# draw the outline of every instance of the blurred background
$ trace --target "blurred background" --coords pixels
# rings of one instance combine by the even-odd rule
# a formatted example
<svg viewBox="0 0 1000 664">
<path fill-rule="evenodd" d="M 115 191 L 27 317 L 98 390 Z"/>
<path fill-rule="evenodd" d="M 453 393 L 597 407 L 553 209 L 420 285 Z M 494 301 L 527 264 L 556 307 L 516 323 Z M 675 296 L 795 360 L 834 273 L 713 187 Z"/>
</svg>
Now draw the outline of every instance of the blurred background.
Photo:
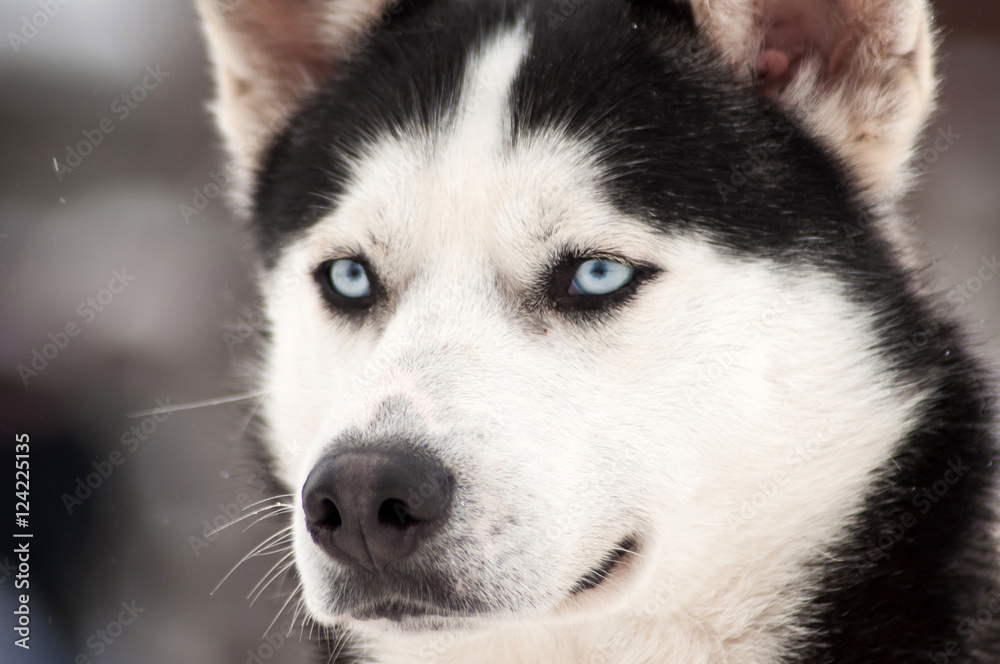
<svg viewBox="0 0 1000 664">
<path fill-rule="evenodd" d="M 204 106 L 212 88 L 195 15 L 190 3 L 147 0 L 4 0 L 0 8 L 0 368 L 0 485 L 11 494 L 14 435 L 31 436 L 31 652 L 12 647 L 17 563 L 7 525 L 0 530 L 0 662 L 235 663 L 301 662 L 298 628 L 288 635 L 289 607 L 272 627 L 290 587 L 278 578 L 252 603 L 248 596 L 281 556 L 250 560 L 211 595 L 230 568 L 273 531 L 266 522 L 244 532 L 242 523 L 213 536 L 211 529 L 230 522 L 260 494 L 237 446 L 246 424 L 243 409 L 227 406 L 129 418 L 128 413 L 235 394 L 233 360 L 247 357 L 245 336 L 256 327 L 258 309 L 248 276 L 247 243 L 222 200 L 225 161 Z M 926 174 L 907 201 L 937 262 L 933 281 L 955 313 L 966 320 L 990 361 L 1000 360 L 1000 275 L 987 267 L 1000 251 L 1000 4 L 985 0 L 937 2 L 944 40 L 942 109 L 929 129 L 919 162 Z"/>
</svg>

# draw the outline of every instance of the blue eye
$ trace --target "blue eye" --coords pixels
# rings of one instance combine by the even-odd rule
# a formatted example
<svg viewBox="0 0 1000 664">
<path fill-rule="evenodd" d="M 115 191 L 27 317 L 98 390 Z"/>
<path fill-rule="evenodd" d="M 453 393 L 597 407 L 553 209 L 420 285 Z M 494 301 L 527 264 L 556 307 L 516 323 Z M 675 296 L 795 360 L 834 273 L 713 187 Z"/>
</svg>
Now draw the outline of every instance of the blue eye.
<svg viewBox="0 0 1000 664">
<path fill-rule="evenodd" d="M 575 273 L 569 289 L 570 295 L 604 295 L 612 293 L 627 285 L 633 278 L 635 272 L 634 268 L 625 265 L 614 261 L 598 259 L 592 259 L 584 262 L 579 266 Z"/>
<path fill-rule="evenodd" d="M 330 282 L 335 292 L 345 298 L 354 299 L 365 298 L 371 294 L 371 284 L 365 267 L 357 261 L 349 259 L 339 259 L 332 262 L 329 271 Z"/>
</svg>

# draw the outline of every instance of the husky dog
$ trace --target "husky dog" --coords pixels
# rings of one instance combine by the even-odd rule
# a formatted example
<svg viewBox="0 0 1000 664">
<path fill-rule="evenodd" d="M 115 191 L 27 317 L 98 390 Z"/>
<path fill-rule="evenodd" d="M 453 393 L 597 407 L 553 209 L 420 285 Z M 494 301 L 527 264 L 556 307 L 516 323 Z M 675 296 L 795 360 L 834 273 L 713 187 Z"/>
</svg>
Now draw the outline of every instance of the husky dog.
<svg viewBox="0 0 1000 664">
<path fill-rule="evenodd" d="M 321 658 L 389 664 L 1000 662 L 1000 591 L 994 527 L 995 445 L 989 385 L 966 341 L 923 282 L 921 253 L 899 208 L 909 180 L 909 159 L 935 98 L 934 30 L 924 0 L 360 0 L 200 0 L 218 80 L 217 118 L 240 171 L 239 195 L 260 249 L 262 290 L 268 323 L 260 380 L 266 464 L 285 493 L 301 600 L 315 624 L 328 628 L 338 647 Z"/>
</svg>

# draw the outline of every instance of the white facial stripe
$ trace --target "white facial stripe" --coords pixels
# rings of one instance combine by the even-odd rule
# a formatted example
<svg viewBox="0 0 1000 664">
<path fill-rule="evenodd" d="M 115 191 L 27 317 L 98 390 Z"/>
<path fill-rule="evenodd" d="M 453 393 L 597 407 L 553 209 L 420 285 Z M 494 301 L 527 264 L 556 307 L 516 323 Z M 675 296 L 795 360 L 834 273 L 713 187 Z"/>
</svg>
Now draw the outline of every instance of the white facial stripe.
<svg viewBox="0 0 1000 664">
<path fill-rule="evenodd" d="M 449 120 L 450 130 L 444 149 L 448 154 L 448 158 L 460 162 L 491 156 L 509 135 L 510 119 L 509 95 L 514 79 L 530 45 L 522 29 L 516 29 L 499 35 L 479 53 L 472 56 L 467 65 L 458 108 Z M 454 173 L 462 179 L 475 173 Z"/>
</svg>

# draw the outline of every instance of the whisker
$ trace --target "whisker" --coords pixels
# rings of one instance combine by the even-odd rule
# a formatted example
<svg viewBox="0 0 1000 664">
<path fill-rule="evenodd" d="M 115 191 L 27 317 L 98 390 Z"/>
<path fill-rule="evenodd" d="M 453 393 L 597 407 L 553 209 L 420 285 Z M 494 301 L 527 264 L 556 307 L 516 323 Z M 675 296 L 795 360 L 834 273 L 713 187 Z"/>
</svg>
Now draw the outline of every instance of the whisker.
<svg viewBox="0 0 1000 664">
<path fill-rule="evenodd" d="M 332 645 L 329 662 L 334 662 L 340 655 L 344 653 L 351 644 L 349 635 L 343 629 L 336 634 L 336 639 L 332 638 L 331 629 L 326 627 L 327 642 Z M 365 661 L 368 659 L 365 655 L 358 661 Z"/>
<path fill-rule="evenodd" d="M 263 574 L 261 578 L 246 596 L 245 599 L 250 599 L 258 589 L 270 575 L 290 557 L 294 553 L 288 553 L 277 561 L 268 571 Z"/>
<path fill-rule="evenodd" d="M 261 638 L 266 638 L 267 634 L 277 621 L 280 616 L 288 605 L 296 596 L 298 589 L 292 592 L 277 613 L 271 622 L 265 630 Z"/>
<path fill-rule="evenodd" d="M 294 610 L 288 633 L 285 635 L 290 637 L 294 629 L 294 625 L 305 605 L 304 602 L 304 597 L 300 595 L 299 601 L 298 601 Z M 300 630 L 300 636 L 299 640 L 301 643 L 302 637 L 302 632 L 304 629 L 305 624 L 304 617 L 304 613 L 303 616 L 302 626 Z M 299 589 L 301 591 L 301 584 Z"/>
<path fill-rule="evenodd" d="M 839 563 L 844 561 L 821 549 L 817 546 L 813 545 L 809 548 L 811 548 L 823 556 L 835 562 Z"/>
<path fill-rule="evenodd" d="M 263 401 L 261 400 L 255 403 L 251 409 L 246 414 L 246 416 L 239 429 L 239 435 L 238 440 L 246 440 L 249 429 L 262 405 Z"/>
<path fill-rule="evenodd" d="M 264 391 L 253 392 L 189 403 L 170 406 L 159 407 L 142 411 L 138 411 L 126 414 L 127 419 L 138 418 L 153 415 L 165 414 L 236 402 L 262 396 L 267 393 Z"/>
<path fill-rule="evenodd" d="M 247 514 L 241 516 L 211 531 L 207 536 L 211 537 L 219 533 L 223 530 L 244 520 L 259 514 L 267 512 L 279 508 L 289 508 L 294 509 L 294 506 L 283 503 L 272 505 L 255 510 Z"/>
<path fill-rule="evenodd" d="M 314 632 L 321 628 L 315 620 L 310 620 L 310 626 L 309 633 L 308 637 L 311 642 L 314 638 L 313 636 Z"/>
<path fill-rule="evenodd" d="M 290 534 L 291 530 L 291 525 L 268 537 L 237 562 L 210 593 L 210 595 L 214 595 L 230 576 L 244 563 L 248 560 L 257 555 L 259 551 L 271 545 L 274 541 Z"/>
<path fill-rule="evenodd" d="M 279 554 L 292 549 L 293 538 L 290 534 L 284 538 L 268 544 L 265 548 L 258 551 L 255 557 L 261 557 Z"/>
<path fill-rule="evenodd" d="M 621 579 L 615 578 L 609 575 L 611 574 L 604 572 L 600 572 L 597 574 L 601 579 L 601 583 L 621 588 L 625 586 Z"/>
<path fill-rule="evenodd" d="M 619 547 L 613 547 L 610 551 L 627 555 L 631 556 L 633 555 L 641 558 L 646 557 L 646 554 L 630 549 Z"/>
<path fill-rule="evenodd" d="M 253 606 L 260 598 L 269 586 L 289 570 L 294 564 L 294 560 L 285 565 L 265 583 L 256 596 L 253 597 L 250 602 L 250 606 Z M 286 560 L 294 554 L 289 552 L 282 560 Z"/>
<path fill-rule="evenodd" d="M 329 637 L 327 637 L 327 645 L 330 655 L 327 661 L 327 664 L 332 664 L 339 653 L 339 650 L 334 650 L 334 645 L 330 643 Z"/>
<path fill-rule="evenodd" d="M 294 499 L 295 494 L 290 493 L 286 494 L 283 494 L 267 497 L 249 504 L 243 510 L 249 509 L 270 501 L 282 500 L 283 499 L 290 498 Z"/>
<path fill-rule="evenodd" d="M 254 526 L 266 520 L 280 515 L 286 513 L 292 513 L 295 511 L 294 507 L 289 505 L 285 510 L 278 510 L 272 511 L 259 518 L 246 527 L 243 532 L 247 532 Z"/>
</svg>

